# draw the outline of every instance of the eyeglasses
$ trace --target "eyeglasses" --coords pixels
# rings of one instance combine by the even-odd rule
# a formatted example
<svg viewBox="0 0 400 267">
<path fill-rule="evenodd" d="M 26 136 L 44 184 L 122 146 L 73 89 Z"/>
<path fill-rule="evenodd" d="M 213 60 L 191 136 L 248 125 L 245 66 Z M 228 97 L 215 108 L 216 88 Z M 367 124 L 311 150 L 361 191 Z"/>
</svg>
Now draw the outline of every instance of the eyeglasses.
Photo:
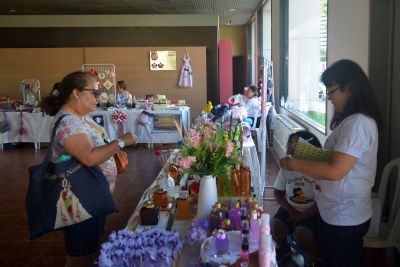
<svg viewBox="0 0 400 267">
<path fill-rule="evenodd" d="M 86 91 L 90 91 L 93 95 L 95 97 L 99 97 L 101 93 L 99 90 L 93 89 L 82 88 L 82 90 Z"/>
<path fill-rule="evenodd" d="M 339 86 L 335 87 L 335 88 L 331 90 L 327 90 L 326 93 L 327 97 L 330 98 L 339 88 L 340 90 L 340 86 Z"/>
</svg>

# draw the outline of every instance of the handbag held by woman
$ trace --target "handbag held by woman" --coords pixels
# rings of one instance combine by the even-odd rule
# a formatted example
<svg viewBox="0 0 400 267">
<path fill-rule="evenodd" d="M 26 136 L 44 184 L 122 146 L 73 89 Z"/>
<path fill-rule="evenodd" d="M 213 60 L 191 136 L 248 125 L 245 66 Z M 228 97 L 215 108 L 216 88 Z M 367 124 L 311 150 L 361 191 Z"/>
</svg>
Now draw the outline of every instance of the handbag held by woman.
<svg viewBox="0 0 400 267">
<path fill-rule="evenodd" d="M 54 126 L 52 133 L 51 142 L 43 162 L 40 164 L 29 168 L 29 185 L 26 200 L 26 205 L 28 218 L 30 239 L 39 237 L 46 233 L 61 229 L 68 226 L 85 221 L 90 218 L 101 216 L 117 211 L 117 209 L 113 201 L 108 182 L 102 171 L 98 166 L 94 167 L 86 167 L 73 157 L 65 161 L 58 163 L 51 162 L 52 148 L 55 141 L 55 132 L 65 114 L 57 120 Z"/>
</svg>

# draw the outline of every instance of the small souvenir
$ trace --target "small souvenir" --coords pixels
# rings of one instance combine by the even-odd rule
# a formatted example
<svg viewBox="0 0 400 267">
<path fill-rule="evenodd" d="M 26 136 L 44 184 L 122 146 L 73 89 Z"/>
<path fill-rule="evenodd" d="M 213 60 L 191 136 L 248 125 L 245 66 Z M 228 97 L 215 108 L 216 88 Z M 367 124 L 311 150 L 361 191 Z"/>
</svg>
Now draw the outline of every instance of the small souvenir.
<svg viewBox="0 0 400 267">
<path fill-rule="evenodd" d="M 113 94 L 109 94 L 109 99 L 110 103 L 114 103 L 115 101 L 115 95 Z"/>
<path fill-rule="evenodd" d="M 157 51 L 151 51 L 151 59 L 153 60 L 157 60 L 158 58 L 158 56 Z"/>
<path fill-rule="evenodd" d="M 108 99 L 108 97 L 107 93 L 103 92 L 102 94 L 101 92 L 100 98 L 100 102 L 103 103 L 107 103 Z"/>
<path fill-rule="evenodd" d="M 108 90 L 109 90 L 113 87 L 113 83 L 109 80 L 107 80 L 103 83 L 103 87 L 104 87 Z"/>
<path fill-rule="evenodd" d="M 141 209 L 140 211 L 141 225 L 157 225 L 159 220 L 159 207 L 154 204 L 154 203 L 150 201 L 146 201 L 144 205 Z"/>
<path fill-rule="evenodd" d="M 152 63 L 151 66 L 153 68 L 157 68 L 158 65 L 156 63 Z"/>
<path fill-rule="evenodd" d="M 110 72 L 108 76 L 110 77 L 108 78 L 114 78 L 115 76 L 115 72 Z"/>
<path fill-rule="evenodd" d="M 98 74 L 98 78 L 102 80 L 103 79 L 106 77 L 105 73 L 101 72 Z"/>
<path fill-rule="evenodd" d="M 153 198 L 153 200 L 155 204 L 160 206 L 161 210 L 167 210 L 170 205 L 167 194 L 167 191 L 164 191 L 163 189 L 159 189 L 154 193 Z"/>
<path fill-rule="evenodd" d="M 104 72 L 105 75 L 107 76 L 110 72 L 110 70 L 109 69 L 105 69 Z"/>
<path fill-rule="evenodd" d="M 161 61 L 158 65 L 159 68 L 163 68 L 164 66 L 164 65 Z"/>
</svg>

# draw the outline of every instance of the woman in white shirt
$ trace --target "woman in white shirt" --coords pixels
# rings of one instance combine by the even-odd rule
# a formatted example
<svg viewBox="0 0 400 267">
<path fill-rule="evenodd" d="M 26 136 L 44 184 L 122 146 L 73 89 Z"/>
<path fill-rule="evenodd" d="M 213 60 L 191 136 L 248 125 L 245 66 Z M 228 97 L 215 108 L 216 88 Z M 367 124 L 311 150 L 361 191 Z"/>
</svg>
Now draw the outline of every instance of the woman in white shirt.
<svg viewBox="0 0 400 267">
<path fill-rule="evenodd" d="M 323 72 L 321 79 L 326 87 L 326 95 L 336 109 L 330 125 L 333 132 L 328 138 L 324 147 L 333 151 L 329 162 L 301 160 L 288 157 L 281 159 L 280 164 L 283 169 L 301 172 L 316 179 L 315 196 L 322 221 L 321 226 L 322 247 L 325 266 L 365 266 L 365 257 L 363 249 L 363 237 L 367 233 L 372 215 L 371 190 L 375 179 L 377 160 L 378 138 L 378 129 L 382 124 L 379 108 L 375 101 L 370 83 L 366 75 L 358 64 L 350 60 L 339 60 Z"/>
<path fill-rule="evenodd" d="M 258 90 L 253 84 L 252 86 L 246 87 L 245 90 L 245 98 L 246 96 L 245 102 L 245 106 L 247 114 L 247 117 L 252 119 L 253 121 L 253 126 L 255 122 L 256 124 L 257 129 L 258 128 L 260 124 L 261 110 L 261 103 L 258 97 Z"/>
</svg>

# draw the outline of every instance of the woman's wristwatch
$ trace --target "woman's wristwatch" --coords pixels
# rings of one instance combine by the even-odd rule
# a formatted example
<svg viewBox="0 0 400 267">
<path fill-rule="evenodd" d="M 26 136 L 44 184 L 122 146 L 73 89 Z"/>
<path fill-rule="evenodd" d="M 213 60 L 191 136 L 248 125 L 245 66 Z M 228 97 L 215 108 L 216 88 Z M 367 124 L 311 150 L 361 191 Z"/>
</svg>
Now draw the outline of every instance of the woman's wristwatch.
<svg viewBox="0 0 400 267">
<path fill-rule="evenodd" d="M 120 149 L 123 149 L 125 145 L 125 142 L 121 139 L 117 139 L 118 145 Z"/>
</svg>

